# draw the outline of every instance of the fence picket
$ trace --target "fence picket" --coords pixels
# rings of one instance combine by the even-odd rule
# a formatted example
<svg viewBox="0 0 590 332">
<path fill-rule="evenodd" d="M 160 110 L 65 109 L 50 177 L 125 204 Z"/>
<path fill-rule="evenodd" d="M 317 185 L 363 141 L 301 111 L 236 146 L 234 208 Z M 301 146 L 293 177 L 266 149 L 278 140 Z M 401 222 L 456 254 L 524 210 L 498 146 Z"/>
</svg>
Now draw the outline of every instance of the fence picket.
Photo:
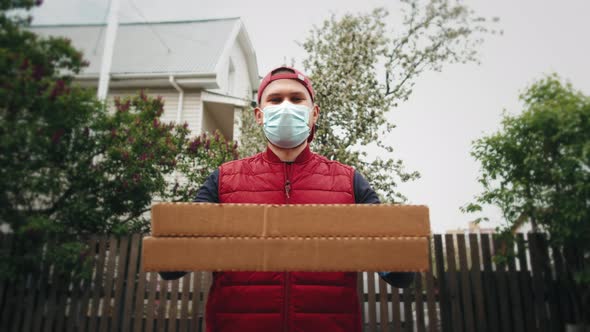
<svg viewBox="0 0 590 332">
<path fill-rule="evenodd" d="M 433 245 L 432 238 L 429 241 L 429 270 L 425 273 L 426 285 L 427 302 L 428 316 L 428 328 L 429 332 L 435 332 L 439 331 L 439 321 L 437 311 L 437 304 L 435 296 L 435 289 L 433 273 L 432 254 L 432 243 Z"/>
<path fill-rule="evenodd" d="M 524 329 L 527 331 L 532 331 L 536 330 L 536 325 L 535 320 L 532 287 L 532 279 L 526 253 L 524 234 L 520 233 L 516 237 L 517 242 L 518 256 L 520 268 L 519 280 L 521 287 L 524 311 L 524 321 L 525 325 Z"/>
<path fill-rule="evenodd" d="M 97 267 L 95 271 L 94 283 L 93 290 L 92 302 L 90 314 L 88 318 L 89 322 L 89 332 L 95 332 L 98 327 L 99 311 L 101 303 L 101 294 L 103 286 L 104 269 L 106 260 L 106 251 L 108 244 L 108 238 L 103 236 L 99 240 L 99 252 L 97 260 Z"/>
<path fill-rule="evenodd" d="M 543 261 L 541 245 L 539 238 L 534 235 L 529 233 L 528 239 L 529 241 L 529 246 L 531 257 L 531 264 L 533 276 L 533 291 L 535 311 L 537 320 L 537 331 L 543 332 L 548 330 L 548 319 L 546 311 L 545 298 L 545 290 L 542 273 L 543 273 Z"/>
<path fill-rule="evenodd" d="M 378 278 L 379 284 L 379 292 L 380 314 L 380 331 L 385 332 L 389 330 L 388 300 L 387 284 L 385 282 L 382 278 Z"/>
<path fill-rule="evenodd" d="M 2 304 L 0 312 L 0 330 L 8 330 L 10 325 L 12 309 L 14 308 L 14 303 L 16 300 L 16 290 L 13 282 L 5 281 L 1 283 L 0 294 L 0 304 Z M 13 236 L 9 235 L 6 235 L 6 239 L 3 243 L 2 251 L 6 252 L 6 257 L 10 257 L 13 253 L 14 248 L 13 244 Z"/>
<path fill-rule="evenodd" d="M 448 282 L 449 288 L 453 326 L 453 331 L 457 331 L 459 332 L 463 331 L 463 324 L 461 306 L 461 298 L 459 294 L 459 289 L 457 277 L 457 272 L 455 264 L 454 238 L 452 234 L 446 234 L 445 237 L 446 255 L 448 267 L 448 274 L 449 280 Z"/>
<path fill-rule="evenodd" d="M 366 326 L 367 322 L 365 315 L 367 314 L 365 309 L 364 302 L 364 276 L 365 272 L 357 272 L 357 294 L 360 304 L 360 310 L 361 324 L 363 327 Z"/>
<path fill-rule="evenodd" d="M 38 284 L 40 277 L 40 273 L 35 272 L 31 273 L 29 277 L 28 287 L 25 288 L 26 292 L 26 297 L 24 301 L 24 306 L 22 310 L 24 317 L 22 327 L 22 331 L 30 331 L 33 317 L 33 313 L 35 308 L 35 300 L 38 293 Z"/>
<path fill-rule="evenodd" d="M 563 329 L 564 324 L 560 317 L 558 302 L 559 302 L 559 298 L 558 291 L 555 289 L 550 264 L 549 248 L 547 239 L 544 234 L 536 234 L 539 243 L 540 252 L 542 259 L 542 271 L 545 291 L 546 290 L 549 313 L 549 320 L 551 328 L 551 331 L 557 331 Z"/>
<path fill-rule="evenodd" d="M 423 289 L 422 284 L 423 277 L 422 273 L 415 273 L 415 296 L 416 324 L 418 332 L 425 332 L 424 312 L 423 299 Z"/>
<path fill-rule="evenodd" d="M 112 236 L 109 240 L 109 250 L 107 262 L 107 267 L 105 284 L 103 296 L 102 301 L 102 305 L 98 323 L 100 332 L 107 332 L 109 325 L 109 318 L 112 317 L 112 309 L 111 304 L 114 272 L 118 247 L 117 249 L 118 242 L 116 237 Z"/>
<path fill-rule="evenodd" d="M 525 332 L 524 323 L 524 316 L 522 303 L 521 298 L 521 292 L 518 274 L 516 270 L 516 266 L 515 257 L 511 255 L 508 258 L 508 274 L 509 288 L 511 303 L 510 312 L 511 310 L 513 321 L 513 327 L 512 327 L 515 332 Z M 514 244 L 511 244 L 513 248 L 514 250 Z"/>
<path fill-rule="evenodd" d="M 490 238 L 489 234 L 481 234 L 481 241 L 482 255 L 484 266 L 484 279 L 486 304 L 489 326 L 490 331 L 500 331 L 499 322 L 499 316 L 497 300 L 497 292 L 493 269 L 492 268 L 492 259 L 490 247 Z"/>
<path fill-rule="evenodd" d="M 90 296 L 92 288 L 92 278 L 82 281 L 81 290 L 81 298 L 79 302 L 79 312 L 78 312 L 75 320 L 73 319 L 70 320 L 67 331 L 70 332 L 74 330 L 81 331 L 86 330 L 86 323 L 88 315 L 89 304 Z M 95 265 L 96 259 L 97 250 L 99 243 L 98 239 L 96 237 L 92 237 L 89 241 L 89 245 L 88 246 L 90 255 L 86 258 L 89 260 L 92 267 Z"/>
<path fill-rule="evenodd" d="M 394 331 L 401 331 L 402 325 L 401 326 L 400 298 L 400 294 L 399 296 L 400 289 L 395 287 L 392 287 L 392 316 Z"/>
<path fill-rule="evenodd" d="M 442 242 L 442 235 L 436 233 L 434 236 L 435 256 L 439 288 L 439 305 L 441 316 L 441 323 L 442 331 L 448 332 L 453 331 L 452 316 L 451 314 L 449 294 L 444 262 L 444 254 Z"/>
<path fill-rule="evenodd" d="M 139 255 L 138 260 L 138 264 L 139 268 L 137 286 L 135 298 L 135 306 L 133 316 L 133 327 L 132 327 L 135 332 L 139 332 L 143 331 L 144 327 L 144 317 L 146 313 L 144 311 L 146 307 L 145 299 L 146 291 L 146 282 L 147 274 L 143 270 L 143 261 L 141 255 Z M 138 241 L 141 248 L 142 243 L 141 239 Z M 141 253 L 140 247 L 138 250 Z"/>
<path fill-rule="evenodd" d="M 113 310 L 110 331 L 119 331 L 120 321 L 120 314 L 125 309 L 124 305 L 125 303 L 123 295 L 123 285 L 129 265 L 128 261 L 129 247 L 129 237 L 125 236 L 120 239 L 119 245 L 116 278 L 116 282 L 114 282 L 115 290 L 114 288 Z"/>
<path fill-rule="evenodd" d="M 56 313 L 56 323 L 55 331 L 63 331 L 64 329 L 66 306 L 71 294 L 69 290 L 72 276 L 71 273 L 66 273 L 61 275 L 61 283 L 59 283 L 58 294 L 58 303 Z"/>
<path fill-rule="evenodd" d="M 168 304 L 168 291 L 169 281 L 163 280 L 165 279 L 160 278 L 158 295 L 157 300 L 158 298 L 157 311 L 157 325 L 156 331 L 164 331 L 164 325 L 167 314 Z"/>
<path fill-rule="evenodd" d="M 565 270 L 564 261 L 561 253 L 556 247 L 552 247 L 552 252 L 553 260 L 555 265 L 556 279 L 554 287 L 558 293 L 559 303 L 559 319 L 562 325 L 568 322 L 573 322 L 573 315 L 571 315 L 572 308 L 568 299 L 567 292 L 563 291 L 564 287 L 566 284 L 566 278 L 564 270 Z"/>
<path fill-rule="evenodd" d="M 466 253 L 466 246 L 465 241 L 466 239 L 464 234 L 458 234 L 457 237 L 461 282 L 462 304 L 465 327 L 465 331 L 475 331 L 474 314 L 474 304 L 472 299 L 470 277 Z"/>
<path fill-rule="evenodd" d="M 32 291 L 34 295 L 30 304 L 26 309 L 27 311 L 23 327 L 23 331 L 39 331 L 41 328 L 41 321 L 43 316 L 44 306 L 46 301 L 45 296 L 49 271 L 49 265 L 46 257 L 47 253 L 46 246 L 44 250 L 44 255 L 41 261 L 40 273 L 37 275 L 32 284 Z"/>
<path fill-rule="evenodd" d="M 168 327 L 168 331 L 176 331 L 177 316 L 178 302 L 178 296 L 179 280 L 177 279 L 171 282 L 171 296 L 168 323 L 169 321 Z"/>
<path fill-rule="evenodd" d="M 412 306 L 413 298 L 412 289 L 409 287 L 402 289 L 403 293 L 402 292 L 403 297 L 404 309 L 404 330 L 408 332 L 413 332 L 413 313 Z"/>
<path fill-rule="evenodd" d="M 212 281 L 213 276 L 211 272 L 204 272 L 203 275 L 204 276 L 202 285 L 203 287 L 203 313 L 206 313 L 206 307 L 208 299 L 209 291 Z M 206 331 L 206 322 L 205 315 L 204 315 L 202 320 L 201 331 L 202 332 Z"/>
<path fill-rule="evenodd" d="M 124 288 L 123 310 L 122 325 L 121 331 L 129 331 L 131 328 L 131 321 L 133 317 L 133 303 L 132 298 L 140 296 L 139 289 L 135 292 L 136 278 L 138 275 L 138 255 L 140 244 L 140 238 L 139 234 L 133 234 L 131 238 L 130 245 L 129 261 L 128 265 L 126 282 Z"/>
<path fill-rule="evenodd" d="M 181 278 L 182 282 L 181 305 L 180 318 L 180 322 L 179 326 L 181 332 L 187 332 L 187 326 L 189 322 L 188 303 L 190 288 L 190 274 L 188 274 Z"/>
<path fill-rule="evenodd" d="M 55 318 L 56 306 L 57 291 L 61 288 L 60 284 L 62 283 L 62 278 L 60 278 L 59 273 L 55 269 L 55 265 L 53 270 L 51 280 L 52 280 L 51 285 L 49 289 L 50 290 L 49 294 L 49 298 L 47 302 L 47 314 L 45 318 L 44 327 L 44 332 L 49 332 L 53 330 L 53 326 Z"/>
<path fill-rule="evenodd" d="M 18 280 L 15 286 L 16 290 L 16 296 L 11 316 L 12 322 L 12 326 L 11 330 L 15 332 L 19 330 L 22 322 L 22 314 L 24 303 L 24 297 L 26 280 L 26 276 Z"/>
<path fill-rule="evenodd" d="M 0 232 L 0 256 L 9 257 L 11 254 L 10 249 L 12 245 L 12 235 L 7 234 Z M 8 281 L 0 277 L 0 318 L 4 318 L 2 314 L 4 310 L 5 304 L 8 299 L 6 296 L 6 301 L 5 300 L 6 291 L 8 286 Z M 2 327 L 2 322 L 0 322 L 0 327 Z"/>
<path fill-rule="evenodd" d="M 376 331 L 376 307 L 375 284 L 375 272 L 367 272 L 367 280 L 368 302 L 368 326 L 371 331 Z"/>
<path fill-rule="evenodd" d="M 5 303 L 1 317 L 0 326 L 0 330 L 9 330 L 12 322 L 12 316 L 14 307 L 14 303 L 17 299 L 17 289 L 13 284 L 7 283 L 6 288 L 7 286 L 6 297 L 7 297 Z"/>
<path fill-rule="evenodd" d="M 48 260 L 43 260 L 42 273 L 40 279 L 39 286 L 40 288 L 36 307 L 34 311 L 32 326 L 32 331 L 41 331 L 42 327 L 43 319 L 45 315 L 45 311 L 47 300 L 47 291 L 49 287 L 49 282 L 51 278 L 51 267 Z M 50 240 L 46 246 L 44 250 L 47 256 L 47 248 L 53 244 L 53 240 Z"/>
<path fill-rule="evenodd" d="M 149 275 L 148 294 L 148 300 L 146 308 L 147 315 L 145 322 L 145 332 L 149 332 L 153 331 L 155 321 L 154 316 L 156 307 L 154 306 L 157 289 L 157 272 L 150 272 Z"/>
<path fill-rule="evenodd" d="M 507 332 L 512 331 L 511 314 L 510 307 L 511 309 L 510 295 L 508 291 L 507 282 L 506 264 L 502 262 L 496 264 L 496 269 L 495 273 L 497 286 L 497 296 L 500 312 L 500 319 L 502 330 Z M 494 252 L 497 253 L 501 250 L 501 246 L 506 244 L 500 243 L 499 239 L 494 239 L 493 243 L 494 245 Z"/>
<path fill-rule="evenodd" d="M 482 269 L 480 261 L 479 243 L 477 234 L 469 234 L 469 241 L 471 252 L 471 277 L 472 283 L 476 316 L 477 318 L 474 323 L 474 327 L 477 331 L 486 332 L 487 330 L 487 325 L 484 298 L 484 293 L 482 285 Z"/>
<path fill-rule="evenodd" d="M 189 327 L 191 332 L 195 332 L 199 331 L 200 324 L 199 319 L 200 308 L 201 286 L 201 272 L 196 272 L 196 271 L 192 273 L 193 288 L 192 295 L 192 315 L 191 313 L 192 321 Z M 204 316 L 203 319 L 204 321 Z"/>
<path fill-rule="evenodd" d="M 65 331 L 72 331 L 74 326 L 79 319 L 79 306 L 81 298 L 81 288 L 82 280 L 77 276 L 73 274 L 71 281 L 71 285 L 72 289 L 69 303 L 67 306 L 67 313 L 65 316 Z"/>
</svg>

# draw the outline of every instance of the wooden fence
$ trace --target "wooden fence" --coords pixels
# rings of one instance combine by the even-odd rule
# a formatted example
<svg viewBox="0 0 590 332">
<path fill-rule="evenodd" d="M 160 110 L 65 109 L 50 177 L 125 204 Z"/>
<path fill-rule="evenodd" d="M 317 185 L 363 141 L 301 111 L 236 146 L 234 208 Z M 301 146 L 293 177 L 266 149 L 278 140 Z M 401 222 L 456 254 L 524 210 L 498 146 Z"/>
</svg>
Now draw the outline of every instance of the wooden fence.
<svg viewBox="0 0 590 332">
<path fill-rule="evenodd" d="M 571 298 L 557 285 L 568 274 L 559 251 L 547 247 L 544 236 L 536 234 L 518 234 L 515 257 L 504 264 L 494 264 L 492 257 L 496 246 L 492 237 L 487 234 L 433 235 L 431 241 L 431 272 L 419 274 L 411 288 L 401 290 L 388 285 L 371 272 L 359 273 L 359 295 L 361 299 L 365 331 L 563 331 L 565 322 L 572 320 Z M 12 284 L 0 281 L 0 331 L 206 331 L 203 310 L 206 304 L 211 275 L 206 272 L 193 272 L 178 280 L 162 281 L 157 274 L 141 272 L 141 236 L 91 239 L 91 248 L 96 248 L 93 259 L 93 274 L 91 280 L 74 282 L 67 276 L 59 276 L 48 266 L 38 275 L 29 275 Z M 10 237 L 2 236 L 1 246 L 10 249 Z"/>
</svg>

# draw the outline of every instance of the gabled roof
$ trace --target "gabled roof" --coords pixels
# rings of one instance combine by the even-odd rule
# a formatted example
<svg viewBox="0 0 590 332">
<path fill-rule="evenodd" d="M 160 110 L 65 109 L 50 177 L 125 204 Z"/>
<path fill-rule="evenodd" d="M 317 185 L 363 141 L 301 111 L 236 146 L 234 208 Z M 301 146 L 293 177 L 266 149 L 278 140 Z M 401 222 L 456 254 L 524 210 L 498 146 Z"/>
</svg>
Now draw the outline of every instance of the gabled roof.
<svg viewBox="0 0 590 332">
<path fill-rule="evenodd" d="M 247 57 L 254 57 L 248 63 L 252 78 L 255 83 L 251 86 L 257 86 L 258 74 L 255 55 L 240 18 L 217 19 L 188 21 L 135 23 L 120 23 L 118 27 L 111 70 L 113 76 L 171 75 L 180 74 L 199 76 L 217 74 L 218 64 L 234 42 L 241 42 Z M 82 73 L 81 77 L 96 77 L 100 74 L 101 61 L 106 32 L 106 24 L 69 24 L 67 25 L 38 25 L 30 27 L 31 31 L 44 36 L 63 36 L 70 39 L 75 47 L 81 50 L 90 64 Z"/>
</svg>

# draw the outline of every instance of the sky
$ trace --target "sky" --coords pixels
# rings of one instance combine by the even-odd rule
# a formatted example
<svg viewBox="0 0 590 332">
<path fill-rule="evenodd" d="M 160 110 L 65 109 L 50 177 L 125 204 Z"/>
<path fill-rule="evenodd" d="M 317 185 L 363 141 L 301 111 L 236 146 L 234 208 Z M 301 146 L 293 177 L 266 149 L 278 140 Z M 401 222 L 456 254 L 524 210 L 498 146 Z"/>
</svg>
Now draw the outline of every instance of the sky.
<svg viewBox="0 0 590 332">
<path fill-rule="evenodd" d="M 421 172 L 421 178 L 412 182 L 401 184 L 399 190 L 408 197 L 408 204 L 429 205 L 432 230 L 437 233 L 464 227 L 477 216 L 461 214 L 459 207 L 471 201 L 482 189 L 477 180 L 480 170 L 479 165 L 469 154 L 473 140 L 498 130 L 503 112 L 518 114 L 522 109 L 518 97 L 530 84 L 550 73 L 556 73 L 586 95 L 590 95 L 590 66 L 588 62 L 590 51 L 590 0 L 464 0 L 463 4 L 474 10 L 478 16 L 501 18 L 496 27 L 504 32 L 501 36 L 488 36 L 480 49 L 480 64 L 470 64 L 446 66 L 441 72 L 428 72 L 421 75 L 409 100 L 391 111 L 387 117 L 397 126 L 391 136 L 383 138 L 392 143 L 395 149 L 393 156 L 404 161 L 408 170 Z M 366 13 L 377 7 L 386 7 L 389 11 L 387 25 L 392 28 L 401 20 L 399 1 L 389 0 L 313 0 L 285 1 L 271 0 L 251 1 L 229 0 L 204 1 L 194 0 L 120 0 L 120 18 L 121 22 L 166 21 L 237 17 L 242 19 L 256 53 L 260 75 L 294 58 L 299 65 L 306 54 L 297 43 L 304 40 L 314 25 L 319 25 L 332 15 L 340 16 L 346 13 Z M 52 24 L 105 22 L 109 0 L 45 0 L 43 5 L 33 12 L 34 24 Z M 480 226 L 493 227 L 501 224 L 502 218 L 498 210 L 490 208 L 483 211 L 491 221 Z"/>
</svg>

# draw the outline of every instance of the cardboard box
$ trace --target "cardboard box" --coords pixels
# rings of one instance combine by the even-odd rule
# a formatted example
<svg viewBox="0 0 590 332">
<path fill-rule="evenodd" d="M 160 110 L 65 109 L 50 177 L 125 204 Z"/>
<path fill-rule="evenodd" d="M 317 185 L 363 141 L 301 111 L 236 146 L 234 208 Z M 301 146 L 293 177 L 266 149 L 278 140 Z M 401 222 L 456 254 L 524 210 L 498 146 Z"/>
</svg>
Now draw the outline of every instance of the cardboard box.
<svg viewBox="0 0 590 332">
<path fill-rule="evenodd" d="M 430 227 L 427 206 L 389 205 L 278 205 L 187 203 L 163 203 L 152 206 L 152 237 L 143 238 L 143 270 L 148 271 L 182 271 L 196 270 L 219 271 L 422 271 L 429 268 L 429 243 Z"/>
<path fill-rule="evenodd" d="M 428 238 L 378 237 L 301 237 L 277 238 L 197 237 L 160 238 L 146 237 L 143 241 L 143 251 L 144 259 L 143 266 L 145 271 L 316 271 L 394 271 L 403 272 L 428 270 Z"/>
<path fill-rule="evenodd" d="M 301 236 L 412 236 L 416 237 L 429 236 L 430 232 L 428 210 L 427 206 L 411 205 L 372 204 L 352 205 L 276 205 L 242 204 L 184 203 L 163 203 L 152 206 L 152 236 L 158 237 L 169 236 L 244 236 L 260 237 Z"/>
</svg>

